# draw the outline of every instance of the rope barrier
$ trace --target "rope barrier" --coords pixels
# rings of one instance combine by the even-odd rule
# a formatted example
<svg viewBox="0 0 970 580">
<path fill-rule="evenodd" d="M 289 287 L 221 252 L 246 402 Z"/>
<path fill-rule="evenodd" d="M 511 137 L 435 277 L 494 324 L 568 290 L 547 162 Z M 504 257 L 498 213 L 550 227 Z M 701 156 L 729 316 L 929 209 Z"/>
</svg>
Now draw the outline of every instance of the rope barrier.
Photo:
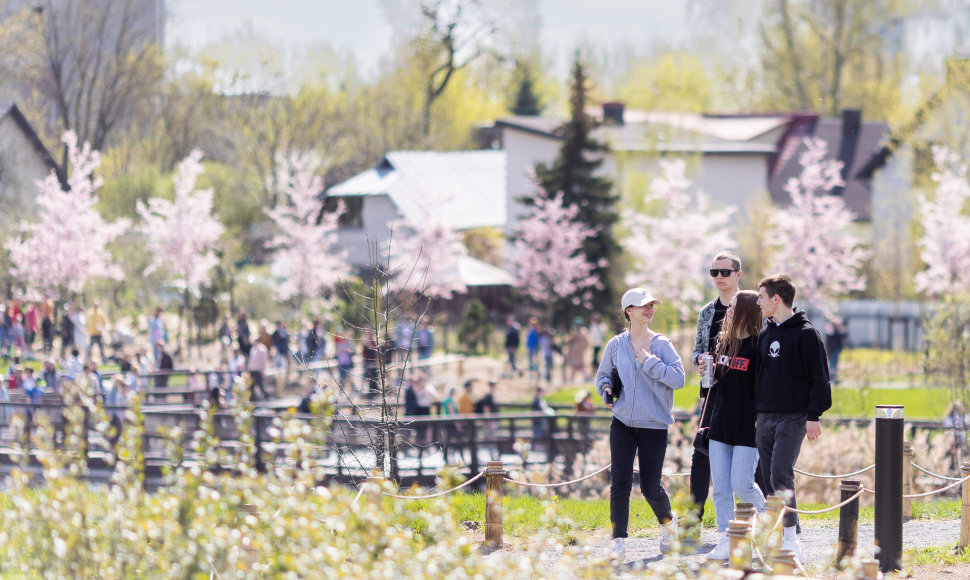
<svg viewBox="0 0 970 580">
<path fill-rule="evenodd" d="M 793 470 L 797 473 L 807 476 L 825 479 L 840 479 L 857 475 L 864 473 L 875 468 L 875 464 L 872 465 L 854 472 L 836 475 L 816 474 L 800 470 L 796 468 Z"/>
<path fill-rule="evenodd" d="M 429 499 L 442 496 L 460 489 L 464 488 L 485 475 L 485 470 L 482 470 L 480 473 L 463 483 L 451 489 L 441 492 L 433 494 L 421 496 L 413 496 L 392 494 L 387 492 L 382 491 L 383 495 L 394 498 L 401 499 L 414 500 Z"/>
<path fill-rule="evenodd" d="M 968 476 L 944 487 L 939 489 L 926 492 L 919 494 L 908 494 L 901 496 L 904 498 L 917 498 L 924 497 L 937 494 L 952 488 L 956 487 L 969 480 L 970 480 L 970 476 Z"/>
<path fill-rule="evenodd" d="M 564 486 L 579 482 L 595 476 L 610 468 L 612 464 L 607 464 L 601 468 L 587 475 L 571 481 L 556 483 L 549 483 L 545 484 L 526 482 L 512 479 L 508 477 L 504 477 L 503 479 L 508 482 L 528 487 L 546 488 Z"/>
<path fill-rule="evenodd" d="M 920 466 L 915 463 L 911 463 L 911 466 L 917 469 L 922 472 L 935 477 L 941 479 L 949 481 L 963 481 L 956 477 L 952 477 L 939 474 L 932 472 Z"/>
<path fill-rule="evenodd" d="M 864 492 L 873 495 L 875 495 L 875 490 L 873 490 L 863 487 L 862 490 Z"/>
<path fill-rule="evenodd" d="M 362 485 L 353 501 L 352 501 L 348 507 L 348 509 L 352 508 L 359 501 L 363 494 L 364 490 L 363 485 Z"/>
<path fill-rule="evenodd" d="M 668 472 L 662 472 L 661 475 L 663 477 L 676 477 L 689 476 L 691 472 L 676 472 L 672 473 Z M 640 473 L 639 468 L 635 466 L 633 471 L 636 473 Z"/>
<path fill-rule="evenodd" d="M 854 495 L 838 504 L 829 507 L 824 509 L 816 510 L 803 510 L 784 505 L 783 511 L 791 511 L 799 514 L 808 515 L 815 515 L 829 512 L 838 509 L 859 498 L 862 494 L 864 490 L 860 490 L 854 494 Z"/>
</svg>

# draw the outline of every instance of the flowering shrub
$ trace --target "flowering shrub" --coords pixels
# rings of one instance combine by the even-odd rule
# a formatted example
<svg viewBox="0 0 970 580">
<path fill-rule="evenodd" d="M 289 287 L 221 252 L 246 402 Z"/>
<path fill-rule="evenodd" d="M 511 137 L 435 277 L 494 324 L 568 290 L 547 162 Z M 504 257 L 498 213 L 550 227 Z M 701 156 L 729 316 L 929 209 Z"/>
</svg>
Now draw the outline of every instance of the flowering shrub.
<svg viewBox="0 0 970 580">
<path fill-rule="evenodd" d="M 63 446 L 54 449 L 51 425 L 38 415 L 33 436 L 35 455 L 43 469 L 45 485 L 32 487 L 24 453 L 21 466 L 8 480 L 0 517 L 0 574 L 4 577 L 49 578 L 370 578 L 518 577 L 607 578 L 618 574 L 607 554 L 605 532 L 579 542 L 575 524 L 557 515 L 554 501 L 549 501 L 538 532 L 528 542 L 488 555 L 479 552 L 480 533 L 465 529 L 454 519 L 451 496 L 419 501 L 382 498 L 340 486 L 320 484 L 323 475 L 315 470 L 315 459 L 326 450 L 321 434 L 329 430 L 326 406 L 313 422 L 290 416 L 276 421 L 269 431 L 274 440 L 265 473 L 258 473 L 250 426 L 255 417 L 243 390 L 233 412 L 239 436 L 231 447 L 218 440 L 210 411 L 202 411 L 200 431 L 192 434 L 187 455 L 178 428 L 168 432 L 170 466 L 165 486 L 153 493 L 144 492 L 142 466 L 142 417 L 137 408 L 127 412 L 117 448 L 102 445 L 113 436 L 104 410 L 79 404 L 66 408 Z M 872 463 L 871 434 L 856 428 L 831 428 L 825 434 L 844 443 L 838 446 L 806 445 L 798 466 L 811 471 L 826 472 L 825 466 L 857 467 Z M 718 566 L 700 567 L 674 553 L 640 571 L 621 568 L 619 572 L 657 579 L 682 575 L 714 578 Z M 87 468 L 84 444 L 88 439 L 112 451 L 107 457 L 114 467 L 109 486 L 96 487 L 81 479 Z M 916 436 L 917 463 L 945 473 L 938 435 Z M 831 504 L 838 498 L 837 482 L 808 483 L 799 480 L 800 501 Z M 679 430 L 671 430 L 674 445 L 668 452 L 668 470 L 679 471 L 689 466 L 689 441 Z M 588 457 L 575 459 L 574 474 L 583 475 L 609 457 L 605 439 L 595 442 Z M 605 473 L 576 485 L 574 492 L 605 496 L 609 488 Z M 674 477 L 670 487 L 679 512 L 684 513 L 686 479 Z M 533 481 L 560 480 L 560 474 L 553 471 L 541 474 L 516 474 Z M 452 488 L 461 477 L 450 471 L 442 474 L 441 488 Z M 86 438 L 83 429 L 85 412 L 95 432 Z M 23 435 L 24 423 L 16 417 L 12 423 L 16 435 Z M 384 483 L 384 492 L 399 493 L 390 483 Z"/>
</svg>

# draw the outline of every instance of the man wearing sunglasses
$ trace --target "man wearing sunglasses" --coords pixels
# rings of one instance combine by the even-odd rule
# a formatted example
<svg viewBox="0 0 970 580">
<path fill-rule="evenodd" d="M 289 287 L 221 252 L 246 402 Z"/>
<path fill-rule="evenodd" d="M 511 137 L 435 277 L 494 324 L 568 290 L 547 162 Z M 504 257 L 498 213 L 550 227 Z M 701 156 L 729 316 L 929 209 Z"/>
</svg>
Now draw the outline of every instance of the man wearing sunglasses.
<svg viewBox="0 0 970 580">
<path fill-rule="evenodd" d="M 715 352 L 715 344 L 722 325 L 725 314 L 732 299 L 739 291 L 739 283 L 742 272 L 740 258 L 731 252 L 723 251 L 714 256 L 709 272 L 713 283 L 720 294 L 702 308 L 698 317 L 696 339 L 691 358 L 702 374 L 704 370 L 701 366 L 700 356 Z M 708 497 L 711 475 L 709 459 L 707 455 L 695 450 L 692 457 L 690 477 L 690 491 L 699 521 L 703 516 L 705 503 Z M 702 400 L 699 408 L 703 408 L 703 402 L 709 390 L 702 387 L 700 394 Z"/>
</svg>

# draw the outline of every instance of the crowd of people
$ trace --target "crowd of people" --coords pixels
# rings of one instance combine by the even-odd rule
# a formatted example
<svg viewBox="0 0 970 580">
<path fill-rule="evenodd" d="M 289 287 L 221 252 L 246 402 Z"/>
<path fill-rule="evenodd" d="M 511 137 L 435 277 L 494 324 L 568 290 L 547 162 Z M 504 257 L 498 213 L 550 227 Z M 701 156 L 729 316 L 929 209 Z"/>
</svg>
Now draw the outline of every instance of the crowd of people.
<svg viewBox="0 0 970 580">
<path fill-rule="evenodd" d="M 691 359 L 703 377 L 708 371 L 713 380 L 700 391 L 703 412 L 699 422 L 690 480 L 695 513 L 700 517 L 712 483 L 719 542 L 707 556 L 710 560 L 727 560 L 730 554 L 726 527 L 733 516 L 735 496 L 764 512 L 766 496 L 783 491 L 789 507 L 797 507 L 793 472 L 804 438 L 813 441 L 821 436 L 820 416 L 831 406 L 831 385 L 827 355 L 821 336 L 803 312 L 794 308 L 796 285 L 786 273 L 761 279 L 757 291 L 740 290 L 741 258 L 727 251 L 715 255 L 709 273 L 719 295 L 700 311 Z M 669 426 L 672 422 L 673 391 L 685 385 L 684 363 L 668 338 L 649 328 L 660 300 L 641 287 L 627 291 L 620 302 L 628 328 L 607 343 L 596 377 L 596 389 L 613 414 L 610 437 L 612 469 L 610 503 L 614 553 L 623 553 L 627 534 L 634 458 L 639 456 L 640 488 L 662 527 L 661 552 L 668 550 L 679 533 L 678 522 L 661 479 Z M 781 547 L 801 558 L 797 513 L 785 511 Z"/>
<path fill-rule="evenodd" d="M 737 497 L 763 511 L 767 494 L 786 491 L 789 505 L 795 508 L 794 469 L 803 440 L 821 437 L 820 415 L 832 405 L 829 363 L 821 336 L 802 311 L 793 308 L 796 286 L 787 274 L 761 279 L 757 291 L 740 289 L 741 261 L 736 255 L 724 251 L 713 258 L 709 275 L 719 295 L 700 310 L 691 360 L 703 376 L 709 370 L 714 383 L 701 388 L 702 414 L 699 424 L 710 444 L 694 449 L 690 485 L 696 516 L 701 517 L 711 483 L 720 541 L 707 557 L 720 561 L 728 558 L 727 526 Z M 641 287 L 624 293 L 621 304 L 626 329 L 607 341 L 607 327 L 596 313 L 587 322 L 578 316 L 560 339 L 534 316 L 523 331 L 513 314 L 506 319 L 503 378 L 528 378 L 533 389 L 532 411 L 553 416 L 542 381 L 552 381 L 554 353 L 561 354 L 563 379 L 576 383 L 591 380 L 595 368 L 595 389 L 614 415 L 610 429 L 611 477 L 610 507 L 615 551 L 622 552 L 627 534 L 635 457 L 639 458 L 640 488 L 662 527 L 661 549 L 666 551 L 679 532 L 677 519 L 661 480 L 675 390 L 685 386 L 685 367 L 671 340 L 650 327 L 660 300 Z M 45 392 L 63 392 L 67 385 L 82 385 L 80 391 L 109 405 L 125 406 L 139 390 L 165 386 L 174 365 L 164 313 L 160 307 L 147 319 L 147 348 L 129 352 L 112 336 L 109 318 L 96 302 L 88 308 L 70 301 L 57 310 L 51 300 L 0 306 L 0 356 L 12 362 L 0 394 L 5 399 L 10 389 L 22 389 L 30 401 L 39 401 Z M 380 345 L 372 328 L 328 330 L 318 317 L 292 334 L 286 321 L 251 323 L 243 309 L 234 318 L 227 314 L 219 330 L 221 360 L 217 371 L 205 375 L 212 402 L 224 404 L 247 376 L 252 399 L 270 398 L 265 375 L 270 368 L 287 368 L 295 362 L 309 367 L 323 360 L 335 367 L 335 385 L 368 397 L 379 395 L 378 368 L 383 363 L 428 360 L 435 347 L 434 329 L 424 320 L 405 319 L 394 325 L 385 343 Z M 436 406 L 442 416 L 498 413 L 495 379 L 480 397 L 473 396 L 474 380 L 439 391 L 428 368 L 394 380 L 403 387 L 404 415 L 428 416 Z M 785 515 L 782 547 L 799 554 L 797 514 Z M 118 363 L 119 370 L 106 385 L 95 358 Z M 581 392 L 576 399 L 576 412 L 594 411 L 592 393 Z M 533 437 L 540 441 L 546 434 L 546 420 L 533 420 Z M 528 355 L 524 365 L 518 359 L 522 345 Z"/>
</svg>

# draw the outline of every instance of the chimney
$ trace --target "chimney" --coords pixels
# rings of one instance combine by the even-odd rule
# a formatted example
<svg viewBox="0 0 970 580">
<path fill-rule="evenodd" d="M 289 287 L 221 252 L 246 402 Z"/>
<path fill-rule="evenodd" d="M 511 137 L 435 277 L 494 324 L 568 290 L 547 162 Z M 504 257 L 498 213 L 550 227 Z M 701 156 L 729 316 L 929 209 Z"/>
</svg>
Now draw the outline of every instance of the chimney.
<svg viewBox="0 0 970 580">
<path fill-rule="evenodd" d="M 621 126 L 624 125 L 624 112 L 625 106 L 623 102 L 604 102 L 602 106 L 603 112 L 603 120 L 604 124 Z"/>
<path fill-rule="evenodd" d="M 842 114 L 842 121 L 841 142 L 838 159 L 844 164 L 840 175 L 847 186 L 852 177 L 851 171 L 858 147 L 858 142 L 861 130 L 861 117 L 862 113 L 860 109 L 845 109 Z M 836 187 L 832 192 L 833 195 L 843 195 L 845 186 Z"/>
</svg>

